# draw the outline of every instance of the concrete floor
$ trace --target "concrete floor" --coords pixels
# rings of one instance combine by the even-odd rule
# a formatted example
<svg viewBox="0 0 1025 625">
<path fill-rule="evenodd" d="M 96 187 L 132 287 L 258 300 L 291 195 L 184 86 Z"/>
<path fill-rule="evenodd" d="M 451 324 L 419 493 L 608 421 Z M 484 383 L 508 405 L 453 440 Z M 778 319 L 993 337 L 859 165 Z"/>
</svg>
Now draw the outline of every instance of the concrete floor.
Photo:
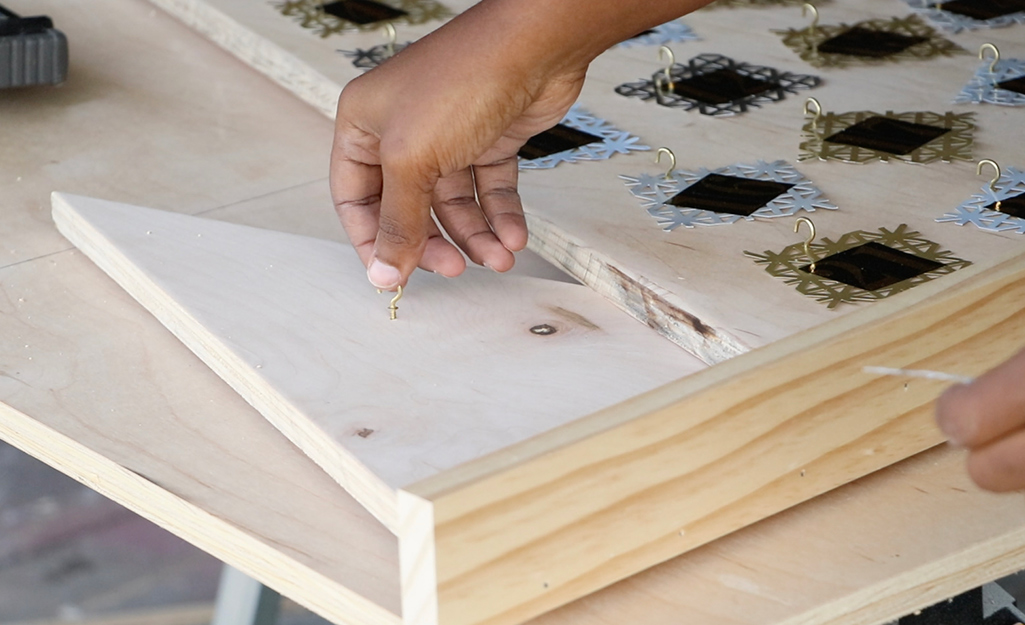
<svg viewBox="0 0 1025 625">
<path fill-rule="evenodd" d="M 183 606 L 211 606 L 215 598 L 222 563 L 193 546 L 16 449 L 0 442 L 0 624 L 92 621 L 123 613 L 171 612 Z M 281 625 L 322 625 L 327 622 L 292 604 L 285 601 Z"/>
</svg>

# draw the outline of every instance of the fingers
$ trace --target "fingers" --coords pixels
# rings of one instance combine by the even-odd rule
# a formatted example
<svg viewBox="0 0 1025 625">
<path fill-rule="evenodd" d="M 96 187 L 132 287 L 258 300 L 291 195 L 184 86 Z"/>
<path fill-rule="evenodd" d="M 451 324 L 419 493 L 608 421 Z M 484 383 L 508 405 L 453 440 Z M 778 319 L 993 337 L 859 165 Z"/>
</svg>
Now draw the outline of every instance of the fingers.
<svg viewBox="0 0 1025 625">
<path fill-rule="evenodd" d="M 399 149 L 387 149 L 382 141 L 381 183 L 382 187 L 376 237 L 368 266 L 368 278 L 375 287 L 382 289 L 392 289 L 405 283 L 420 261 L 426 248 L 431 223 L 430 208 L 431 191 L 438 177 L 423 167 L 424 161 L 410 151 Z"/>
<path fill-rule="evenodd" d="M 342 157 L 332 157 L 331 191 L 336 212 L 341 223 L 364 265 L 369 266 L 377 236 L 381 197 L 381 175 L 379 167 L 355 162 Z"/>
<path fill-rule="evenodd" d="M 982 488 L 998 492 L 1004 492 L 1025 489 L 1025 430 L 1018 430 L 1012 434 L 999 439 L 988 445 L 971 452 L 968 461 L 968 471 L 973 480 Z"/>
<path fill-rule="evenodd" d="M 468 257 L 474 262 L 501 271 L 509 270 L 514 264 L 513 255 L 502 243 L 493 231 L 476 199 L 474 180 L 472 171 L 468 168 L 439 179 L 434 191 L 433 202 L 434 211 L 442 225 L 455 244 L 465 251 Z"/>
<path fill-rule="evenodd" d="M 462 254 L 445 238 L 436 223 L 432 220 L 429 225 L 427 241 L 423 256 L 419 264 L 422 269 L 440 274 L 449 277 L 455 277 L 461 274 L 466 268 L 466 264 Z"/>
<path fill-rule="evenodd" d="M 953 443 L 973 449 L 985 445 L 1010 432 L 1025 428 L 1025 375 L 1025 350 L 982 376 L 970 384 L 952 387 L 940 399 L 937 406 L 937 422 Z"/>
<path fill-rule="evenodd" d="M 521 251 L 527 245 L 527 230 L 520 197 L 517 190 L 518 178 L 518 161 L 516 155 L 512 157 L 486 165 L 474 166 L 473 171 L 481 207 L 493 230 L 506 249 L 513 251 Z"/>
</svg>

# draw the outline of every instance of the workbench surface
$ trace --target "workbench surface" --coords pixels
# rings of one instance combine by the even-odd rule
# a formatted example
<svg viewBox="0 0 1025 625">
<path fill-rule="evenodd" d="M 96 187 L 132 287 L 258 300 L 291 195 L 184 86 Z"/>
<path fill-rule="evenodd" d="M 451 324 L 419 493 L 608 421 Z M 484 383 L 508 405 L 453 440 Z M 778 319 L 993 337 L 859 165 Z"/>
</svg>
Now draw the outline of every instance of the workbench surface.
<svg viewBox="0 0 1025 625">
<path fill-rule="evenodd" d="M 49 193 L 58 190 L 321 237 L 343 238 L 330 207 L 325 178 L 332 126 L 323 116 L 143 0 L 54 0 L 10 3 L 15 11 L 48 13 L 69 36 L 72 59 L 68 82 L 61 87 L 0 92 L 0 434 L 3 438 L 338 623 L 398 622 L 397 555 L 395 538 L 208 369 L 153 318 L 59 235 L 50 220 Z M 1025 567 L 1025 502 L 1020 495 L 999 496 L 978 492 L 964 475 L 962 452 L 944 447 L 922 454 L 717 541 L 537 619 L 537 623 L 666 623 L 715 624 L 879 623 Z M 346 593 L 364 596 L 385 609 L 361 614 L 347 611 Z"/>
</svg>

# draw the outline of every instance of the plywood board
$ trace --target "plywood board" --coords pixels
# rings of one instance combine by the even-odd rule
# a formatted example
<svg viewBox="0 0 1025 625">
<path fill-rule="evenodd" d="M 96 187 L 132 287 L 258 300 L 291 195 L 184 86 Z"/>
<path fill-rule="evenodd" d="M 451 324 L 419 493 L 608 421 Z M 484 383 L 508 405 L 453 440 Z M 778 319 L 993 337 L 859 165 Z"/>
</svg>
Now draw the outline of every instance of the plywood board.
<svg viewBox="0 0 1025 625">
<path fill-rule="evenodd" d="M 318 611 L 332 622 L 359 625 L 372 622 L 338 602 L 347 587 L 398 614 L 394 539 L 299 450 L 290 444 L 101 272 L 74 250 L 0 270 L 0 310 L 18 342 L 0 342 L 0 435 L 162 525 Z M 707 625 L 877 625 L 1025 566 L 1025 501 L 1019 496 L 998 496 L 978 491 L 966 478 L 962 452 L 943 446 L 829 493 L 531 621 L 532 625 L 649 623 Z M 51 445 L 66 438 L 93 452 L 66 454 Z M 186 510 L 203 510 L 209 514 L 194 516 Z M 364 554 L 381 553 L 381 562 Z"/>
<path fill-rule="evenodd" d="M 4 322 L 0 347 L 0 438 L 63 472 L 290 597 L 333 622 L 349 625 L 397 625 L 400 621 L 397 542 L 394 536 L 205 366 L 78 251 L 72 250 L 3 269 L 0 275 L 0 317 Z"/>
<path fill-rule="evenodd" d="M 701 372 L 582 419 L 573 420 L 399 489 L 397 520 L 405 623 L 518 623 L 941 442 L 942 437 L 932 424 L 931 403 L 943 385 L 932 383 L 902 389 L 902 381 L 879 380 L 860 372 L 864 364 L 952 370 L 973 376 L 1010 355 L 1025 337 L 1025 257 L 999 265 L 978 265 L 820 327 Z M 312 261 L 318 247 L 312 241 L 78 198 L 56 198 L 54 214 L 63 231 L 244 394 L 284 430 L 304 426 L 300 419 L 284 425 L 272 402 L 258 397 L 286 396 L 300 387 L 293 380 L 323 375 L 324 365 L 267 383 L 259 372 L 277 361 L 261 353 L 267 327 L 285 330 L 295 317 L 274 321 L 275 290 L 257 288 L 275 268 L 313 266 L 330 275 L 332 262 Z M 249 292 L 265 332 L 225 349 L 230 336 L 246 337 L 245 320 L 232 327 L 217 324 L 216 307 L 246 307 L 245 301 L 220 291 Z M 255 264 L 261 273 L 240 274 L 234 282 L 210 282 L 211 263 L 196 261 L 203 250 Z M 306 292 L 306 325 L 317 326 L 317 314 L 334 321 L 364 314 L 321 307 L 326 299 Z M 386 319 L 380 327 L 369 321 L 358 338 L 339 332 L 344 340 L 370 341 L 391 331 Z M 159 264 L 148 260 L 176 225 L 176 254 L 158 256 Z M 347 488 L 356 492 L 365 476 L 354 463 L 344 467 Z M 181 286 L 187 279 L 177 262 L 193 264 L 187 280 L 200 285 L 194 292 Z M 274 248 L 290 249 L 287 263 L 263 255 Z M 291 438 L 313 455 L 312 437 L 303 438 L 292 432 Z M 317 283 L 322 277 L 296 279 L 301 269 L 288 281 Z M 350 390 L 334 404 L 340 406 L 356 395 Z M 256 381 L 243 386 L 244 375 L 257 375 Z M 349 440 L 362 437 L 348 429 Z"/>
<path fill-rule="evenodd" d="M 615 86 L 649 77 L 660 66 L 653 47 L 614 48 L 594 62 L 579 100 L 596 114 L 641 137 L 647 143 L 674 149 L 680 169 L 690 170 L 785 159 L 811 180 L 840 210 L 809 213 L 820 236 L 835 239 L 847 232 L 908 225 L 963 258 L 987 263 L 1018 252 L 1023 241 L 1019 235 L 981 233 L 976 228 L 934 223 L 936 219 L 980 191 L 990 177 L 975 175 L 975 162 L 916 164 L 797 161 L 805 95 L 817 97 L 826 111 L 948 111 L 976 113 L 975 159 L 993 158 L 1005 166 L 1021 167 L 1025 140 L 1025 109 L 990 105 L 952 105 L 952 100 L 980 64 L 975 55 L 981 42 L 993 40 L 1007 57 L 1025 58 L 1021 29 L 1005 28 L 946 35 L 969 51 L 954 57 L 838 69 L 818 69 L 804 62 L 770 30 L 804 26 L 799 7 L 764 9 L 703 9 L 685 19 L 704 40 L 672 45 L 680 63 L 702 53 L 724 54 L 736 60 L 822 77 L 823 86 L 729 119 L 665 108 L 614 93 Z M 742 253 L 777 251 L 804 238 L 793 233 L 794 217 L 663 232 L 618 177 L 664 172 L 645 153 L 545 171 L 523 171 L 520 186 L 530 217 L 533 249 L 707 361 L 713 363 L 858 310 L 856 305 L 831 310 L 771 276 Z M 853 23 L 863 19 L 907 15 L 907 5 L 899 0 L 868 0 L 854 3 L 832 2 L 819 7 L 822 24 Z"/>
<path fill-rule="evenodd" d="M 0 224 L 0 267 L 67 249 L 69 244 L 53 229 L 49 213 L 49 194 L 56 188 L 86 195 L 115 195 L 126 202 L 145 202 L 157 208 L 193 213 L 323 178 L 331 143 L 331 124 L 296 99 L 244 67 L 207 40 L 146 3 L 117 0 L 6 0 L 3 4 L 20 15 L 49 15 L 71 41 L 71 64 L 67 81 L 60 86 L 4 90 L 0 103 L 0 196 L 3 200 Z M 320 208 L 331 216 L 329 203 Z"/>
<path fill-rule="evenodd" d="M 577 285 L 476 271 L 463 281 L 428 275 L 411 283 L 399 305 L 399 320 L 390 321 L 387 308 L 391 295 L 378 295 L 367 284 L 354 251 L 348 245 L 77 197 L 54 196 L 54 216 L 60 231 L 98 263 L 290 438 L 389 527 L 396 528 L 395 491 L 705 367 L 698 360 L 622 314 L 586 288 Z M 539 325 L 554 334 L 534 334 Z"/>
<path fill-rule="evenodd" d="M 154 4 L 175 16 L 326 115 L 333 117 L 340 91 L 346 83 L 362 73 L 343 53 L 385 44 L 387 39 L 380 29 L 323 36 L 314 26 L 304 27 L 300 18 L 284 15 L 279 7 L 288 3 L 294 7 L 315 6 L 311 4 L 270 0 L 251 1 L 242 0 L 152 0 Z M 443 19 L 410 26 L 396 21 L 398 44 L 418 39 L 444 23 Z M 474 2 L 466 0 L 443 0 L 442 4 L 454 15 L 472 6 Z"/>
<path fill-rule="evenodd" d="M 906 224 L 965 259 L 985 263 L 1008 257 L 1020 248 L 1019 235 L 983 233 L 933 221 L 979 191 L 985 180 L 974 176 L 974 163 L 890 164 L 797 163 L 804 95 L 816 96 L 827 111 L 969 111 L 977 113 L 975 158 L 992 158 L 1008 165 L 1022 166 L 1020 145 L 1025 144 L 1025 109 L 988 105 L 952 105 L 951 100 L 975 73 L 975 52 L 984 40 L 998 44 L 1005 57 L 1025 57 L 1019 28 L 1003 28 L 944 35 L 969 51 L 952 57 L 838 69 L 817 69 L 799 58 L 772 30 L 805 27 L 799 7 L 702 9 L 684 18 L 701 39 L 672 45 L 680 62 L 702 53 L 724 54 L 736 60 L 823 78 L 823 86 L 729 119 L 669 109 L 614 93 L 615 86 L 651 76 L 661 66 L 654 46 L 614 47 L 594 62 L 579 101 L 589 110 L 654 146 L 668 146 L 676 152 L 679 168 L 691 170 L 782 159 L 797 165 L 841 210 L 814 212 L 819 235 L 835 239 L 847 232 Z M 855 305 L 831 310 L 776 280 L 744 256 L 745 251 L 779 250 L 798 240 L 790 218 L 664 232 L 627 190 L 619 176 L 660 172 L 645 152 L 603 161 L 559 166 L 553 170 L 523 172 L 520 183 L 531 231 L 530 248 L 707 362 L 713 364 L 854 311 Z M 338 58 L 337 49 L 371 46 L 381 42 L 378 32 L 315 37 L 274 11 L 272 5 L 235 0 L 153 0 L 331 116 L 337 92 L 358 73 Z M 910 11 L 901 0 L 868 0 L 856 3 L 830 3 L 820 8 L 822 25 L 904 16 Z M 294 80 L 293 75 L 317 74 L 321 89 L 314 95 L 308 79 Z M 411 29 L 408 39 L 421 35 L 430 28 Z"/>
<path fill-rule="evenodd" d="M 419 556 L 430 563 L 417 572 L 438 587 L 440 623 L 514 623 L 619 579 L 939 443 L 943 438 L 933 423 L 932 404 L 943 386 L 903 385 L 903 381 L 865 375 L 861 368 L 875 363 L 977 374 L 1013 355 L 1025 339 L 1025 256 L 996 266 L 976 266 L 748 354 L 742 355 L 638 398 L 406 489 L 399 496 L 408 506 L 410 523 L 432 525 L 434 541 Z M 423 622 L 431 622 L 432 606 L 404 604 L 404 615 L 424 614 Z M 400 563 L 413 562 L 400 540 Z"/>
</svg>

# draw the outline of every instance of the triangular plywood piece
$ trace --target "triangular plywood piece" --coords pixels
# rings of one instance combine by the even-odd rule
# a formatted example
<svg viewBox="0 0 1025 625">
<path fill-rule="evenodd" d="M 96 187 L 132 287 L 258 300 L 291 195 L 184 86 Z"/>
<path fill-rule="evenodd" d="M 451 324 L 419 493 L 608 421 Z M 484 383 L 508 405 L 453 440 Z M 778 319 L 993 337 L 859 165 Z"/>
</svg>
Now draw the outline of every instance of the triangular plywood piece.
<svg viewBox="0 0 1025 625">
<path fill-rule="evenodd" d="M 390 321 L 387 308 L 391 294 L 379 295 L 368 285 L 354 250 L 343 244 L 76 196 L 54 194 L 54 218 L 61 232 L 159 319 L 215 371 L 390 528 L 396 528 L 396 490 L 554 428 L 704 367 L 700 362 L 621 313 L 584 286 L 474 271 L 456 280 L 418 273 L 399 305 L 399 319 Z M 533 333 L 532 328 L 549 325 L 555 333 Z"/>
</svg>

